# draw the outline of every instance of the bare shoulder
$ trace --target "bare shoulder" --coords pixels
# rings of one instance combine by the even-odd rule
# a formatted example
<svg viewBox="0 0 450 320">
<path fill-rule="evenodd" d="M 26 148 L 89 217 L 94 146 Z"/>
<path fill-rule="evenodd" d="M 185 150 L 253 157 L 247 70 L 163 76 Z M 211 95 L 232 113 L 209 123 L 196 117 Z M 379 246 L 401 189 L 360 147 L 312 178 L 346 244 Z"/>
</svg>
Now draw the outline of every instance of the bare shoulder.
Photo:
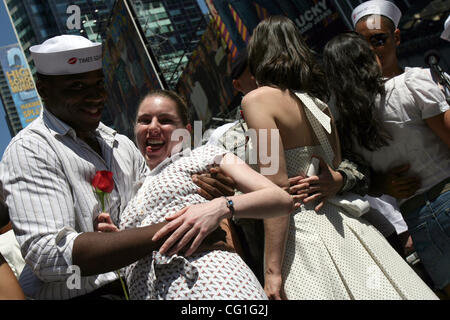
<svg viewBox="0 0 450 320">
<path fill-rule="evenodd" d="M 273 96 L 279 96 L 283 94 L 283 93 L 280 89 L 272 87 L 266 86 L 262 86 L 250 92 L 244 96 L 244 100 L 252 101 L 253 100 L 267 99 Z"/>
<path fill-rule="evenodd" d="M 256 89 L 245 95 L 242 101 L 242 105 L 244 108 L 247 107 L 257 106 L 261 107 L 268 106 L 275 106 L 281 103 L 286 97 L 286 93 L 279 89 L 267 86 L 263 86 Z"/>
</svg>

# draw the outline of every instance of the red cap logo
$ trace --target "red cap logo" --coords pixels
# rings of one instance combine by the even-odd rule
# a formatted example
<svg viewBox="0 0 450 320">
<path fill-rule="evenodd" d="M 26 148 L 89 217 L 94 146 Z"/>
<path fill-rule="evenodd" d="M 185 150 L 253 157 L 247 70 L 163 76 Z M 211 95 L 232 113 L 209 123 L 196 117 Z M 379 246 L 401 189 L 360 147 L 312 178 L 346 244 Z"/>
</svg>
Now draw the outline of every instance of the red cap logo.
<svg viewBox="0 0 450 320">
<path fill-rule="evenodd" d="M 71 64 L 75 64 L 77 62 L 77 58 L 75 57 L 70 58 L 67 62 L 67 63 Z"/>
</svg>

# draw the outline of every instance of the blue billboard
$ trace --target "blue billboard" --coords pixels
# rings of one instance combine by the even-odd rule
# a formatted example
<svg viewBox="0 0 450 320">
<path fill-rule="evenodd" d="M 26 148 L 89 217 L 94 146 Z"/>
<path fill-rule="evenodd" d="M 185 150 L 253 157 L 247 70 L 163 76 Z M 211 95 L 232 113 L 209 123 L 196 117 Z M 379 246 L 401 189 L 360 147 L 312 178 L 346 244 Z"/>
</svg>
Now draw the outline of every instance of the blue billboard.
<svg viewBox="0 0 450 320">
<path fill-rule="evenodd" d="M 8 84 L 12 98 L 17 110 L 22 127 L 26 127 L 30 123 L 39 116 L 41 109 L 41 102 L 37 93 L 32 76 L 32 75 L 22 51 L 18 44 L 14 44 L 6 46 L 0 47 L 0 61 L 6 81 Z"/>
</svg>

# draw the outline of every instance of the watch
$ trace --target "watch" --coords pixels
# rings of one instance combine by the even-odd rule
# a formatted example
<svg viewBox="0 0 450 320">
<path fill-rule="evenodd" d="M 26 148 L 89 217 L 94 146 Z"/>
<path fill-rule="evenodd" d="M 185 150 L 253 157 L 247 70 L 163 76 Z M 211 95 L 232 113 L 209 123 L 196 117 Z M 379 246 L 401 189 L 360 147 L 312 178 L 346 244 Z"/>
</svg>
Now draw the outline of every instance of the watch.
<svg viewBox="0 0 450 320">
<path fill-rule="evenodd" d="M 226 205 L 229 210 L 230 210 L 231 216 L 232 217 L 233 217 L 235 213 L 234 202 L 230 199 L 226 197 L 223 198 L 226 200 Z"/>
</svg>

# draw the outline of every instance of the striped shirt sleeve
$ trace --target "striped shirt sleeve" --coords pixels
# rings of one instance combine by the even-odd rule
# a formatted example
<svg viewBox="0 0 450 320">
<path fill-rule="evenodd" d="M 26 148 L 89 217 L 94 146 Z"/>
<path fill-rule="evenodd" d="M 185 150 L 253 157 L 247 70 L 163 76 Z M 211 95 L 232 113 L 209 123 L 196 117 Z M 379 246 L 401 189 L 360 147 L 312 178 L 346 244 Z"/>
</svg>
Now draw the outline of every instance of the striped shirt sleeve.
<svg viewBox="0 0 450 320">
<path fill-rule="evenodd" d="M 72 263 L 72 251 L 73 243 L 78 234 L 75 230 L 76 226 L 72 192 L 70 185 L 67 181 L 61 164 L 54 150 L 44 141 L 34 138 L 20 138 L 10 144 L 3 157 L 0 170 L 4 185 L 4 190 L 11 217 L 24 259 L 38 277 L 45 282 L 62 281 L 71 274 L 66 271 Z"/>
</svg>

